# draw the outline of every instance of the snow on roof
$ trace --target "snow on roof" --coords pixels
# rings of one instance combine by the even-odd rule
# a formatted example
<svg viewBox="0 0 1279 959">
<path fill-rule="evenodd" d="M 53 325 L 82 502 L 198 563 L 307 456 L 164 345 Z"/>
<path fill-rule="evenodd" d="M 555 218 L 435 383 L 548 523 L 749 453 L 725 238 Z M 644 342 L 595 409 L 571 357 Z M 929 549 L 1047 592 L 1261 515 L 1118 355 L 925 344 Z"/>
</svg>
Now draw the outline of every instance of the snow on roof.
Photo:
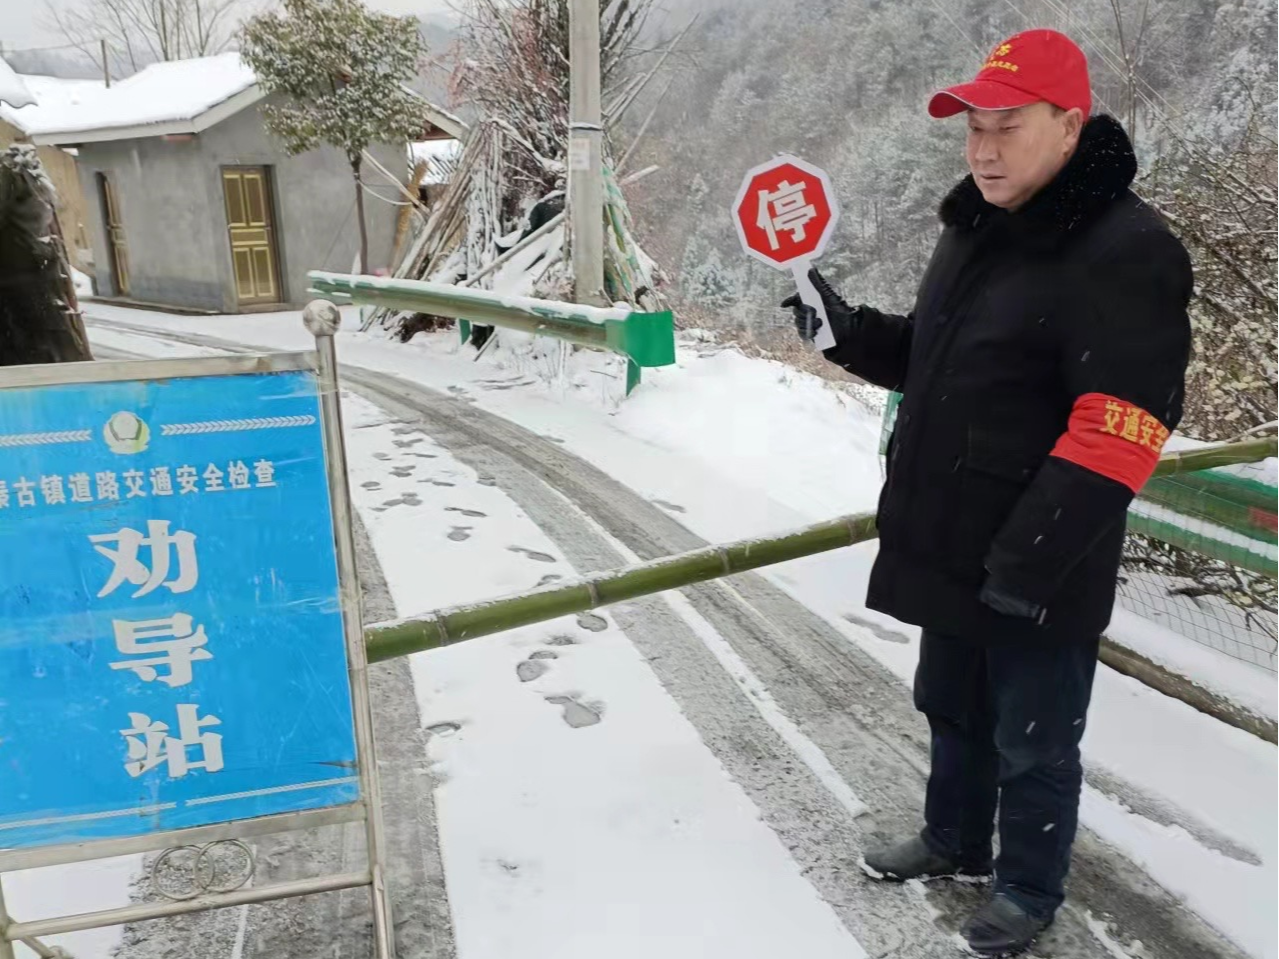
<svg viewBox="0 0 1279 959">
<path fill-rule="evenodd" d="M 76 80 L 36 75 L 23 75 L 19 78 L 34 99 L 30 105 L 21 107 L 0 104 L 0 118 L 25 132 L 48 123 L 53 118 L 65 116 L 66 112 L 102 94 L 106 87 L 101 80 Z"/>
<path fill-rule="evenodd" d="M 430 122 L 441 130 L 458 139 L 464 139 L 470 131 L 469 125 L 457 116 L 425 98 L 422 94 L 409 90 L 425 102 L 427 117 Z"/>
<path fill-rule="evenodd" d="M 90 98 L 42 113 L 37 123 L 26 131 L 40 142 L 75 142 L 79 140 L 119 139 L 173 132 L 199 132 L 198 120 L 212 109 L 255 87 L 255 75 L 234 51 L 215 56 L 154 64 Z"/>
<path fill-rule="evenodd" d="M 21 79 L 4 60 L 0 57 L 0 110 L 7 104 L 16 107 L 20 107 L 33 102 L 33 98 Z"/>
<path fill-rule="evenodd" d="M 409 142 L 410 163 L 415 164 L 420 161 L 426 161 L 426 174 L 423 179 L 423 183 L 443 183 L 451 162 L 461 154 L 461 145 L 457 139 L 443 139 L 437 140 Z"/>
</svg>

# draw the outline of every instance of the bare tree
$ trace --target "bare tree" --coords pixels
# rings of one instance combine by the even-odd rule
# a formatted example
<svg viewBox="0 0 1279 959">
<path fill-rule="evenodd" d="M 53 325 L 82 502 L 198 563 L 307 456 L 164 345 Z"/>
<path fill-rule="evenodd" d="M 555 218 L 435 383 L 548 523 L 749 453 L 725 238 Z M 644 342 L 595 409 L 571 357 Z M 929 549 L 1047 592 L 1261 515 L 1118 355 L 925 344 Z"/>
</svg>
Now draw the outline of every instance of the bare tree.
<svg viewBox="0 0 1279 959">
<path fill-rule="evenodd" d="M 116 68 L 132 73 L 154 62 L 211 55 L 228 49 L 238 23 L 236 13 L 245 8 L 244 0 L 80 0 L 72 6 L 55 5 L 53 0 L 46 0 L 45 18 L 47 26 L 58 31 L 72 45 L 96 61 L 100 55 L 101 42 L 105 40 L 114 57 Z"/>
<path fill-rule="evenodd" d="M 568 56 L 568 3 L 564 0 L 464 0 L 458 10 L 462 23 L 450 89 L 451 99 L 474 104 L 484 116 L 506 121 L 541 159 L 563 160 L 567 142 L 569 81 Z M 636 53 L 639 39 L 653 5 L 653 0 L 599 0 L 601 24 L 601 69 L 606 103 L 626 90 L 626 61 Z M 513 182 L 528 195 L 540 195 L 555 186 L 546 164 L 532 158 L 513 175 Z"/>
<path fill-rule="evenodd" d="M 1197 294 L 1191 305 L 1194 351 L 1188 372 L 1187 404 L 1182 430 L 1201 440 L 1228 440 L 1276 419 L 1276 310 L 1278 306 L 1274 225 L 1279 212 L 1279 195 L 1276 190 L 1276 140 L 1268 109 L 1255 103 L 1246 129 L 1232 141 L 1206 142 L 1183 135 L 1176 136 L 1170 149 L 1155 163 L 1142 188 L 1185 243 L 1193 259 Z"/>
<path fill-rule="evenodd" d="M 1119 92 L 1122 99 L 1113 105 L 1121 113 L 1130 137 L 1137 142 L 1143 106 L 1148 114 L 1164 112 L 1155 104 L 1163 98 L 1158 89 L 1170 79 L 1170 71 L 1175 71 L 1174 62 L 1183 59 L 1182 52 L 1173 49 L 1187 34 L 1191 16 L 1185 5 L 1162 0 L 1107 0 L 1113 32 L 1108 42 L 1104 25 L 1098 32 L 1084 31 L 1086 40 L 1092 45 L 1105 80 L 1099 82 L 1100 87 Z M 1156 116 L 1148 116 L 1148 122 L 1153 123 Z"/>
</svg>

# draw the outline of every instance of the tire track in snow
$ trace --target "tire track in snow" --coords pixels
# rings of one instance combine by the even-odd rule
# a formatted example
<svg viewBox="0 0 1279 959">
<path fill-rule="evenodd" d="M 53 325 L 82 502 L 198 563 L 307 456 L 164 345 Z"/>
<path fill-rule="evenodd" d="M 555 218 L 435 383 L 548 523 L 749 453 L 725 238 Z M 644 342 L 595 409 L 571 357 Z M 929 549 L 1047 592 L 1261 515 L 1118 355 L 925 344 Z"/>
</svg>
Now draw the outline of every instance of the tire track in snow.
<svg viewBox="0 0 1279 959">
<path fill-rule="evenodd" d="M 667 602 L 656 597 L 612 607 L 612 613 L 712 748 L 794 855 L 804 873 L 872 955 L 915 959 L 954 955 L 954 930 L 983 899 L 979 889 L 941 883 L 925 887 L 927 913 L 901 888 L 867 881 L 855 864 L 868 843 L 909 834 L 921 820 L 927 757 L 927 729 L 904 688 L 885 669 L 822 619 L 758 574 L 750 573 L 682 590 L 693 607 L 733 648 L 872 811 L 854 822 L 770 728 L 746 715 L 741 691 Z M 626 562 L 609 538 L 645 560 L 706 545 L 666 513 L 562 446 L 452 396 L 382 373 L 343 365 L 344 383 L 380 406 L 421 422 L 435 440 L 478 471 L 492 476 L 561 548 L 577 570 L 611 569 Z M 1245 955 L 1117 851 L 1082 827 L 1076 844 L 1068 902 L 1034 954 L 1055 959 L 1111 958 L 1117 938 L 1103 943 L 1094 933 L 1092 916 L 1113 917 L 1111 936 L 1132 942 L 1133 955 L 1178 959 L 1242 959 Z M 242 352 L 244 346 L 197 334 L 174 334 L 112 321 L 100 325 L 159 339 Z M 582 529 L 580 511 L 608 535 Z"/>
</svg>

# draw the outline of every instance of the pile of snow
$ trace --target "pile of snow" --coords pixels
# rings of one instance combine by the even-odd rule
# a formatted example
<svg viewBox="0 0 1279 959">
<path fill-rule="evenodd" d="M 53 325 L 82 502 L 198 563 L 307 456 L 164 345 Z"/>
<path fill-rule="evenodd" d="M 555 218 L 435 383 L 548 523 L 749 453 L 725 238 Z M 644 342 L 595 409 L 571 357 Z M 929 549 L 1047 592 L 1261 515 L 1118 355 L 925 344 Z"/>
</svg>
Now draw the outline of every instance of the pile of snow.
<svg viewBox="0 0 1279 959">
<path fill-rule="evenodd" d="M 35 102 L 34 98 L 22 80 L 3 59 L 0 59 L 0 105 L 8 104 L 14 107 L 22 107 Z"/>
<path fill-rule="evenodd" d="M 26 106 L 15 106 L 0 104 L 0 118 L 22 131 L 29 132 L 34 128 L 43 128 L 72 112 L 90 104 L 107 90 L 102 80 L 65 79 L 56 77 L 36 75 L 23 75 L 18 78 L 32 97 Z"/>
<path fill-rule="evenodd" d="M 40 115 L 27 129 L 28 134 L 48 136 L 93 130 L 193 120 L 211 108 L 250 88 L 255 82 L 254 74 L 235 51 L 210 57 L 157 63 L 95 95 L 73 103 L 42 105 Z"/>
<path fill-rule="evenodd" d="M 79 270 L 72 267 L 71 271 L 73 283 L 77 296 L 82 297 L 92 296 L 94 292 L 92 279 L 86 274 Z"/>
<path fill-rule="evenodd" d="M 1116 609 L 1107 636 L 1113 641 L 1182 676 L 1191 678 L 1195 683 L 1260 715 L 1279 720 L 1279 706 L 1276 702 L 1274 675 L 1216 650 L 1179 632 L 1124 609 Z"/>
</svg>

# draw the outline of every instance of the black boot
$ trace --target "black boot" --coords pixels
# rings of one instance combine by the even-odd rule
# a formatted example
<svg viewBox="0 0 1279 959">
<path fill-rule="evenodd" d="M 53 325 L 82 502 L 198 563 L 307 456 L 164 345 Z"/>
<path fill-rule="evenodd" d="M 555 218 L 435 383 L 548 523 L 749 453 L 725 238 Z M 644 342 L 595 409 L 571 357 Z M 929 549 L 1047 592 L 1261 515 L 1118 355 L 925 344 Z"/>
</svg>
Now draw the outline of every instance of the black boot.
<svg viewBox="0 0 1279 959">
<path fill-rule="evenodd" d="M 872 850 L 865 855 L 859 864 L 864 872 L 873 879 L 900 882 L 913 879 L 928 880 L 942 878 L 954 878 L 978 883 L 989 881 L 991 871 L 989 866 L 971 868 L 934 853 L 919 836 L 890 847 Z"/>
<path fill-rule="evenodd" d="M 998 893 L 969 919 L 961 932 L 973 953 L 983 959 L 1001 959 L 1019 955 L 1031 947 L 1037 937 L 1051 924 L 1052 919 L 1040 919 L 1030 915 L 1009 897 L 1002 893 Z"/>
</svg>

